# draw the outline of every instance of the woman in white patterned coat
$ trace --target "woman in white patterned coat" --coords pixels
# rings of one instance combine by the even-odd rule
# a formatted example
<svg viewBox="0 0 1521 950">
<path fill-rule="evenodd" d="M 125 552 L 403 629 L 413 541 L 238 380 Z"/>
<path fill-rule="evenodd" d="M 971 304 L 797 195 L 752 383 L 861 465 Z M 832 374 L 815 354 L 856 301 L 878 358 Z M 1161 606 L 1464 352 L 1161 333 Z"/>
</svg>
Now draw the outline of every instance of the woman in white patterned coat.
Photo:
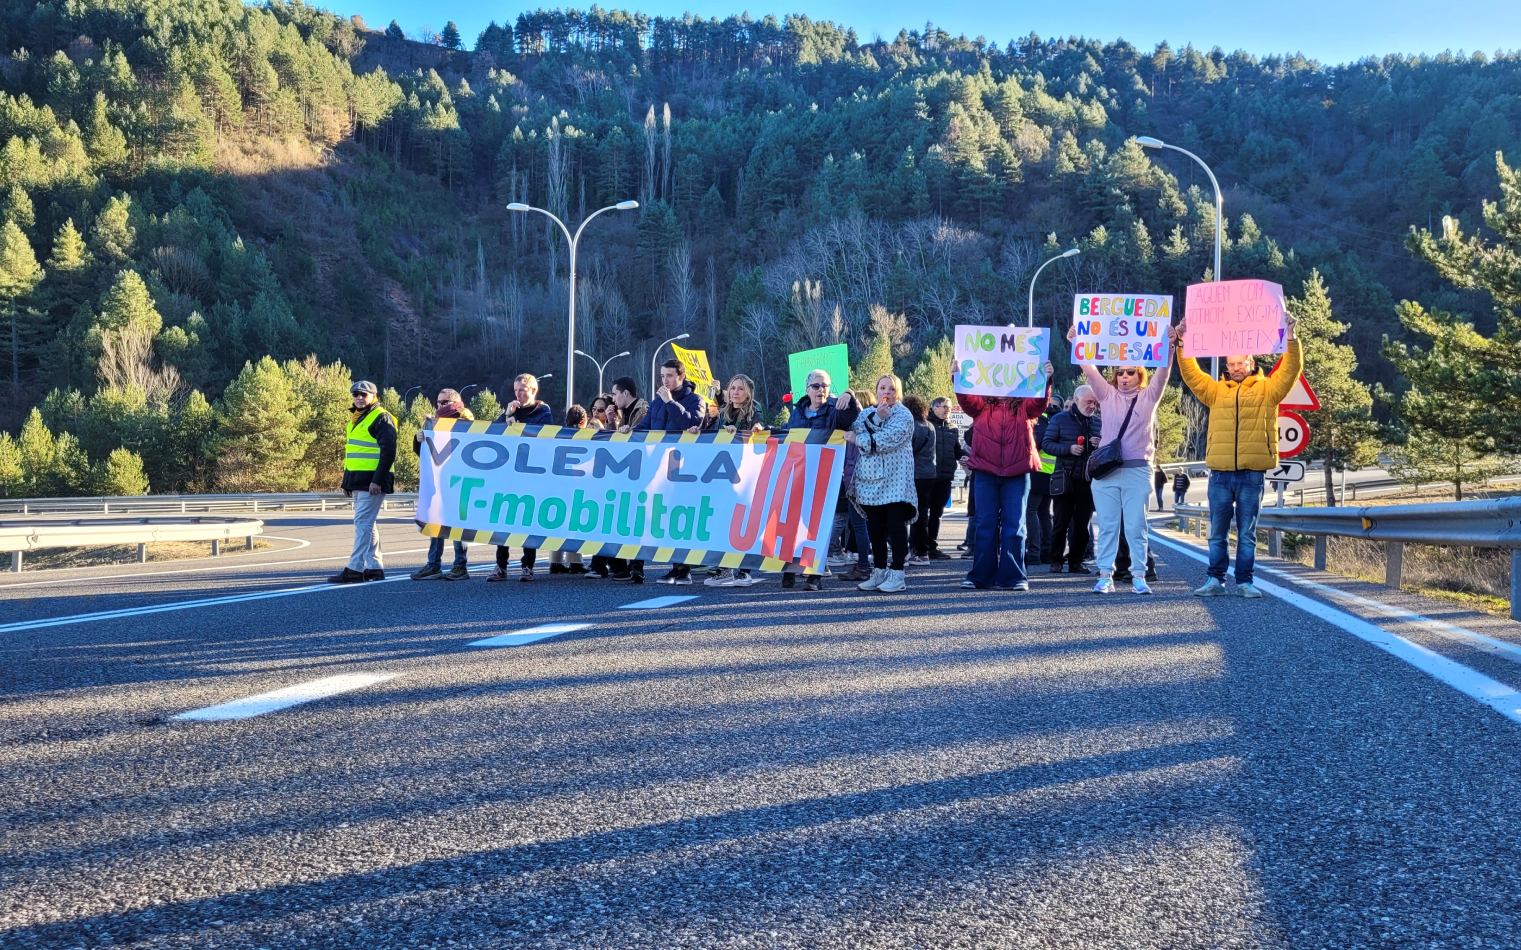
<svg viewBox="0 0 1521 950">
<path fill-rule="evenodd" d="M 877 406 L 859 416 L 846 439 L 858 447 L 859 458 L 852 481 L 852 493 L 867 518 L 867 532 L 872 548 L 874 569 L 871 578 L 859 585 L 859 589 L 897 592 L 906 589 L 904 565 L 908 547 L 908 527 L 918 510 L 912 442 L 915 425 L 911 412 L 901 404 L 902 384 L 897 376 L 889 374 L 879 378 L 876 384 Z"/>
</svg>

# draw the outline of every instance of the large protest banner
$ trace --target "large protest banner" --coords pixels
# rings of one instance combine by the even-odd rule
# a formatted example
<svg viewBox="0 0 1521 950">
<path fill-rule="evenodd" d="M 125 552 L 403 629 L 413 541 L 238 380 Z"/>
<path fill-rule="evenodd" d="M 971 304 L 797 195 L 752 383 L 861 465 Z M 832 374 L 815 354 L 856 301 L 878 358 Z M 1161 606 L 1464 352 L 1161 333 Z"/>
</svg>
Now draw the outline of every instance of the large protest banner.
<svg viewBox="0 0 1521 950">
<path fill-rule="evenodd" d="M 1072 343 L 1071 359 L 1074 364 L 1162 366 L 1168 362 L 1170 341 L 1167 334 L 1173 309 L 1173 297 L 1164 295 L 1081 294 L 1074 297 L 1073 322 L 1077 334 Z"/>
<path fill-rule="evenodd" d="M 849 388 L 849 370 L 848 349 L 846 344 L 837 344 L 789 354 L 789 376 L 793 401 L 800 402 L 806 395 L 806 377 L 810 372 L 820 369 L 830 374 L 833 392 L 838 394 Z"/>
<path fill-rule="evenodd" d="M 1281 285 L 1265 280 L 1236 280 L 1188 285 L 1186 293 L 1186 311 L 1187 329 L 1184 335 L 1183 356 L 1188 357 L 1205 357 L 1281 353 L 1286 350 L 1285 302 Z"/>
<path fill-rule="evenodd" d="M 789 560 L 814 573 L 823 569 L 846 455 L 842 433 L 801 430 L 772 433 L 622 433 L 554 426 L 528 426 L 441 419 L 425 424 L 416 521 L 423 535 L 482 543 L 735 568 L 778 570 Z"/>
<path fill-rule="evenodd" d="M 956 370 L 953 376 L 953 391 L 962 394 L 1021 398 L 1043 396 L 1048 385 L 1044 365 L 1048 359 L 1050 340 L 1047 328 L 971 326 L 959 325 L 954 329 Z"/>
</svg>

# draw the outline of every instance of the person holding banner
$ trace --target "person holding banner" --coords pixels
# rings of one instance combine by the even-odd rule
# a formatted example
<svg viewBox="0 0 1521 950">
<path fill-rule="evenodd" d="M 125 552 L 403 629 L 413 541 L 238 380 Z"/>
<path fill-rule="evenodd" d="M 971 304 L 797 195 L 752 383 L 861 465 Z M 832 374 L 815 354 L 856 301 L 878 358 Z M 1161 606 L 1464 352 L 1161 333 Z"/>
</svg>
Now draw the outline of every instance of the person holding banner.
<svg viewBox="0 0 1521 950">
<path fill-rule="evenodd" d="M 968 589 L 1030 590 L 1025 566 L 1026 506 L 1031 474 L 1042 467 L 1033 431 L 1035 422 L 1048 405 L 1054 368 L 1049 359 L 1042 364 L 1046 382 L 1043 395 L 1025 398 L 979 395 L 962 392 L 957 397 L 962 408 L 973 420 L 976 432 L 965 464 L 975 474 L 972 489 L 976 507 L 973 565 L 961 587 Z M 960 369 L 954 358 L 951 367 L 953 380 Z"/>
<path fill-rule="evenodd" d="M 458 540 L 453 541 L 454 560 L 450 571 L 446 574 L 441 567 L 445 538 L 440 535 L 430 539 L 428 558 L 424 567 L 411 574 L 411 580 L 430 580 L 463 581 L 469 579 L 467 548 L 465 542 Z M 436 402 L 436 413 L 428 418 L 456 418 L 474 422 L 474 414 L 464 404 L 459 393 L 450 387 L 439 392 Z M 422 429 L 413 434 L 414 451 L 420 458 L 424 434 Z"/>
<path fill-rule="evenodd" d="M 849 431 L 858 419 L 861 409 L 855 397 L 848 390 L 835 399 L 831 397 L 832 377 L 821 368 L 808 372 L 805 381 L 806 397 L 793 404 L 786 429 L 817 429 L 825 431 Z M 790 564 L 783 570 L 782 587 L 789 589 L 795 587 L 797 569 Z M 808 574 L 806 582 L 808 591 L 822 590 L 819 574 Z M 851 450 L 847 449 L 847 467 L 852 467 Z M 865 546 L 858 533 L 856 544 Z"/>
<path fill-rule="evenodd" d="M 1165 389 L 1168 367 L 1165 361 L 1150 380 L 1147 366 L 1119 365 L 1112 367 L 1112 385 L 1092 364 L 1084 363 L 1080 368 L 1099 402 L 1101 425 L 1099 446 L 1118 445 L 1117 464 L 1106 474 L 1099 475 L 1092 467 L 1097 460 L 1090 456 L 1090 473 L 1095 475 L 1092 488 L 1094 509 L 1098 520 L 1097 571 L 1100 578 L 1092 590 L 1101 594 L 1112 593 L 1120 536 L 1123 531 L 1133 563 L 1144 564 L 1148 556 L 1147 513 L 1152 487 L 1152 461 L 1156 439 L 1156 415 Z M 1132 584 L 1136 594 L 1148 595 L 1152 592 L 1144 577 L 1133 577 Z M 1068 331 L 1068 340 L 1076 340 L 1076 322 Z"/>
<path fill-rule="evenodd" d="M 1194 591 L 1195 596 L 1220 596 L 1229 593 L 1223 582 L 1229 562 L 1228 540 L 1233 517 L 1236 523 L 1238 541 L 1235 566 L 1236 595 L 1246 598 L 1262 597 L 1252 583 L 1255 560 L 1256 528 L 1266 473 L 1279 465 L 1277 419 L 1279 408 L 1303 370 L 1302 347 L 1295 334 L 1296 316 L 1284 309 L 1285 354 L 1271 376 L 1264 376 L 1252 355 L 1226 357 L 1226 377 L 1217 381 L 1199 367 L 1197 359 L 1180 356 L 1179 366 L 1184 382 L 1210 412 L 1206 456 L 1210 518 L 1209 561 L 1205 585 Z M 1172 332 L 1173 346 L 1182 347 L 1187 328 L 1187 316 Z"/>
<path fill-rule="evenodd" d="M 536 399 L 539 387 L 537 378 L 531 374 L 523 373 L 514 379 L 514 400 L 507 405 L 495 421 L 500 424 L 534 426 L 553 425 L 553 413 L 549 405 Z M 506 546 L 496 546 L 496 569 L 486 578 L 488 582 L 502 582 L 507 580 L 507 568 L 510 562 L 510 548 Z M 533 569 L 536 562 L 537 549 L 523 548 L 521 557 L 519 581 L 530 582 L 534 579 Z"/>
<path fill-rule="evenodd" d="M 917 511 L 913 441 L 915 423 L 912 414 L 902 403 L 902 383 L 896 375 L 883 374 L 876 384 L 877 405 L 873 411 L 860 414 L 851 430 L 844 435 L 847 443 L 855 445 L 860 453 L 852 481 L 852 493 L 865 514 L 875 567 L 871 577 L 857 586 L 862 590 L 888 593 L 906 590 L 904 566 L 908 547 L 908 528 Z"/>
<path fill-rule="evenodd" d="M 725 401 L 710 418 L 708 428 L 733 434 L 762 431 L 766 428 L 762 411 L 754 399 L 755 384 L 751 378 L 742 374 L 735 374 L 728 383 Z M 725 568 L 703 581 L 705 587 L 748 587 L 754 583 L 750 570 Z"/>
<path fill-rule="evenodd" d="M 708 417 L 702 397 L 685 377 L 685 369 L 678 359 L 669 359 L 661 365 L 661 384 L 649 409 L 632 431 L 683 432 L 695 429 L 699 431 Z M 691 566 L 687 564 L 673 564 L 668 572 L 658 579 L 658 583 L 687 586 L 691 584 Z M 642 583 L 645 562 L 641 559 L 630 564 L 630 579 L 637 578 L 636 583 Z"/>
</svg>

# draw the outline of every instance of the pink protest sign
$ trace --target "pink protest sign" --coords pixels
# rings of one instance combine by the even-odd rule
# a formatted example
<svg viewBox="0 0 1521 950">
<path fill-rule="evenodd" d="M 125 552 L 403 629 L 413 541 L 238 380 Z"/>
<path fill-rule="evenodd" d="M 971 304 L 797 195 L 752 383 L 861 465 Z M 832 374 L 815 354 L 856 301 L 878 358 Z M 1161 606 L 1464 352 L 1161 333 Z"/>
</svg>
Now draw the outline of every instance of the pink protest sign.
<svg viewBox="0 0 1521 950">
<path fill-rule="evenodd" d="M 1237 280 L 1188 285 L 1186 296 L 1186 329 L 1182 354 L 1187 357 L 1205 357 L 1281 353 L 1285 351 L 1285 303 L 1281 285 L 1265 280 Z"/>
</svg>

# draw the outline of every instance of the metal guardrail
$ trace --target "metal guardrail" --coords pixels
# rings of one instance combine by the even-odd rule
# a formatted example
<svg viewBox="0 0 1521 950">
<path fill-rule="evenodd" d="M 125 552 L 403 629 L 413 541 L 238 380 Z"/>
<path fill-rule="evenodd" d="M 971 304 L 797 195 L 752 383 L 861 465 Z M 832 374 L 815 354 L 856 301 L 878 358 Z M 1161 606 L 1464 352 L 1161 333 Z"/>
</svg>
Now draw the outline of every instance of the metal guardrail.
<svg viewBox="0 0 1521 950">
<path fill-rule="evenodd" d="M 263 522 L 256 519 L 219 518 L 108 518 L 70 519 L 36 518 L 23 521 L 0 521 L 0 552 L 12 552 L 12 572 L 21 572 L 25 552 L 51 548 L 138 544 L 138 562 L 146 562 L 146 544 L 179 541 L 212 541 L 212 555 L 219 555 L 223 544 L 237 537 L 245 537 L 248 548 L 252 550 L 255 537 L 263 533 Z"/>
<path fill-rule="evenodd" d="M 104 515 L 138 513 L 174 513 L 187 514 L 199 512 L 321 510 L 352 508 L 352 501 L 341 492 L 311 492 L 307 493 L 259 493 L 204 495 L 166 495 L 15 499 L 0 499 L 0 514 L 97 513 Z M 416 506 L 417 493 L 397 493 L 386 496 L 385 508 Z"/>
<path fill-rule="evenodd" d="M 1401 585 L 1404 544 L 1498 548 L 1511 551 L 1511 619 L 1521 620 L 1521 497 L 1499 499 L 1382 506 L 1289 508 L 1265 507 L 1260 510 L 1258 526 L 1268 530 L 1269 555 L 1279 556 L 1283 531 L 1314 536 L 1314 568 L 1324 570 L 1326 566 L 1326 536 L 1361 538 L 1386 544 L 1385 585 L 1397 588 Z M 1204 537 L 1210 516 L 1207 506 L 1185 505 L 1174 507 L 1182 530 Z"/>
</svg>

